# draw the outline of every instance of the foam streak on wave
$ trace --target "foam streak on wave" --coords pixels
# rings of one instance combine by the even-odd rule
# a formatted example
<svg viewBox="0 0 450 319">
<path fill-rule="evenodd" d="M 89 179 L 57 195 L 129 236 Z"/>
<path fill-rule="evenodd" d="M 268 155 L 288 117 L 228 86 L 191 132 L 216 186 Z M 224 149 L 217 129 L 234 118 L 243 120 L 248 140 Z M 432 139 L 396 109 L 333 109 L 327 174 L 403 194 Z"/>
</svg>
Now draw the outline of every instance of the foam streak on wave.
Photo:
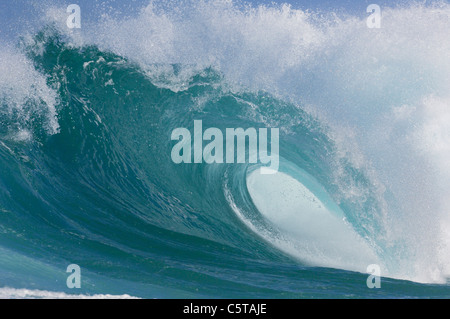
<svg viewBox="0 0 450 319">
<path fill-rule="evenodd" d="M 128 295 L 111 295 L 107 294 L 87 295 L 68 294 L 61 292 L 46 291 L 42 290 L 22 289 L 18 289 L 5 287 L 0 289 L 0 299 L 139 299 Z"/>
</svg>

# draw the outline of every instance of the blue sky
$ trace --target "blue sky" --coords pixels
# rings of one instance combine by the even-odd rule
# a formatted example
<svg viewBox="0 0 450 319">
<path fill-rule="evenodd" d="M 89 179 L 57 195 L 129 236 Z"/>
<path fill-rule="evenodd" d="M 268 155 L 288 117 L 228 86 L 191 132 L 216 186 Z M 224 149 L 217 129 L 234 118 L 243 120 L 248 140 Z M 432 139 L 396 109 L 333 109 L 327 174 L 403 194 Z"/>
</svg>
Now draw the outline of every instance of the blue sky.
<svg viewBox="0 0 450 319">
<path fill-rule="evenodd" d="M 133 14 L 151 1 L 149 0 L 49 0 L 0 0 L 0 39 L 6 39 L 11 40 L 35 23 L 37 12 L 50 3 L 65 6 L 73 3 L 81 6 L 83 10 L 83 19 L 90 20 L 94 20 L 105 11 L 110 13 L 123 14 Z M 412 2 L 412 0 L 247 0 L 245 1 L 254 4 L 289 3 L 295 8 L 330 11 L 342 11 L 357 15 L 361 15 L 365 14 L 365 10 L 369 4 L 375 3 L 381 6 L 386 5 L 392 6 L 398 3 Z M 242 1 L 240 0 L 233 0 L 236 2 Z"/>
</svg>

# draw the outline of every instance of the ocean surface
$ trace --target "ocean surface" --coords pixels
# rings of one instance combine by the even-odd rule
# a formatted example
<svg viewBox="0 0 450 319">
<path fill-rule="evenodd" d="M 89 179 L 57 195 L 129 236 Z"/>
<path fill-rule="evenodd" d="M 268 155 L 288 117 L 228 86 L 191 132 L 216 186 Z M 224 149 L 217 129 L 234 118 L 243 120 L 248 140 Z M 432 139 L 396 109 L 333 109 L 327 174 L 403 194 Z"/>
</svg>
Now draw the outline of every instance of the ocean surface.
<svg viewBox="0 0 450 319">
<path fill-rule="evenodd" d="M 381 29 L 367 28 L 367 14 L 355 15 L 299 10 L 286 5 L 257 6 L 228 1 L 154 1 L 131 18 L 106 15 L 99 21 L 83 23 L 81 30 L 67 27 L 65 7 L 46 7 L 40 28 L 24 33 L 16 43 L 4 41 L 0 46 L 0 298 L 134 297 L 153 298 L 450 298 L 450 49 L 450 6 L 443 3 L 383 8 Z M 277 175 L 261 175 L 259 164 L 175 164 L 171 158 L 173 129 L 183 127 L 192 130 L 194 120 L 203 120 L 203 128 L 280 128 L 280 167 Z M 72 263 L 81 267 L 81 289 L 68 289 L 66 267 Z M 381 288 L 368 289 L 367 265 L 381 266 Z"/>
</svg>

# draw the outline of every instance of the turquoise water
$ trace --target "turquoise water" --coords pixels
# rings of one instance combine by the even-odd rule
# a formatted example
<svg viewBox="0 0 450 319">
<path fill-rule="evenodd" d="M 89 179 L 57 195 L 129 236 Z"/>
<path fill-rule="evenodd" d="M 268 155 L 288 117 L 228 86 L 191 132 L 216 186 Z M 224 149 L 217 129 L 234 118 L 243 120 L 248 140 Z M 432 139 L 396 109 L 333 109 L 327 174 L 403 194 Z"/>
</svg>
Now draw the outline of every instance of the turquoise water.
<svg viewBox="0 0 450 319">
<path fill-rule="evenodd" d="M 448 125 L 438 120 L 448 115 L 449 56 L 439 55 L 430 62 L 429 48 L 448 53 L 449 43 L 446 33 L 448 5 L 431 21 L 433 9 L 417 8 L 394 9 L 386 15 L 395 35 L 379 32 L 380 46 L 366 47 L 367 31 L 351 18 L 324 29 L 327 22 L 288 8 L 239 9 L 232 4 L 214 3 L 201 6 L 187 5 L 182 16 L 152 8 L 126 23 L 109 18 L 92 33 L 68 33 L 56 22 L 50 22 L 40 31 L 23 39 L 17 48 L 2 48 L 0 92 L 0 295 L 13 294 L 5 287 L 63 293 L 128 295 L 149 298 L 359 298 L 450 297 L 448 281 L 448 217 L 446 213 L 446 161 Z M 170 156 L 173 145 L 171 130 L 180 127 L 193 128 L 194 120 L 203 120 L 203 127 L 229 128 L 280 127 L 280 173 L 273 175 L 260 175 L 256 164 L 174 164 Z M 416 44 L 417 54 L 408 55 L 411 26 L 402 25 L 408 14 L 419 13 L 422 32 L 434 31 L 436 35 Z M 66 288 L 67 265 L 78 264 L 82 270 L 82 288 L 74 291 Z M 381 289 L 367 289 L 365 267 L 378 263 L 382 270 Z M 279 49 L 279 37 L 296 46 Z M 396 37 L 398 45 L 382 46 L 390 37 Z M 275 23 L 268 35 L 261 35 L 269 22 Z M 341 33 L 355 40 L 341 44 Z M 301 25 L 304 32 L 300 38 L 294 33 Z"/>
</svg>

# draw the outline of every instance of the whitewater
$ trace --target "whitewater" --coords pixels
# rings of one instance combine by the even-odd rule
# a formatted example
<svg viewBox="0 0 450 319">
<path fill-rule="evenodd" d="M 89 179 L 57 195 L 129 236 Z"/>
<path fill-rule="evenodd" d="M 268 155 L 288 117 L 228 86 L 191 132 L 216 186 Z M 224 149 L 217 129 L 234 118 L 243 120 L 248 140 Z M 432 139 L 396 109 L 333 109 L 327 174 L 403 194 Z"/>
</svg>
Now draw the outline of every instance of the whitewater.
<svg viewBox="0 0 450 319">
<path fill-rule="evenodd" d="M 297 9 L 287 4 L 253 5 L 241 1 L 151 1 L 134 15 L 124 17 L 106 13 L 97 21 L 84 21 L 80 29 L 67 29 L 65 8 L 48 1 L 41 9 L 38 25 L 13 41 L 0 39 L 0 298 L 219 298 L 410 297 L 450 297 L 450 36 L 450 6 L 444 2 L 382 7 L 382 29 L 368 29 L 366 11 L 358 15 Z M 204 128 L 279 128 L 279 172 L 264 175 L 260 164 L 176 164 L 171 159 L 173 129 L 191 126 L 200 119 Z M 77 263 L 82 269 L 83 288 L 74 291 L 66 288 L 66 266 Z M 368 290 L 366 268 L 373 263 L 381 266 L 382 290 Z"/>
</svg>

